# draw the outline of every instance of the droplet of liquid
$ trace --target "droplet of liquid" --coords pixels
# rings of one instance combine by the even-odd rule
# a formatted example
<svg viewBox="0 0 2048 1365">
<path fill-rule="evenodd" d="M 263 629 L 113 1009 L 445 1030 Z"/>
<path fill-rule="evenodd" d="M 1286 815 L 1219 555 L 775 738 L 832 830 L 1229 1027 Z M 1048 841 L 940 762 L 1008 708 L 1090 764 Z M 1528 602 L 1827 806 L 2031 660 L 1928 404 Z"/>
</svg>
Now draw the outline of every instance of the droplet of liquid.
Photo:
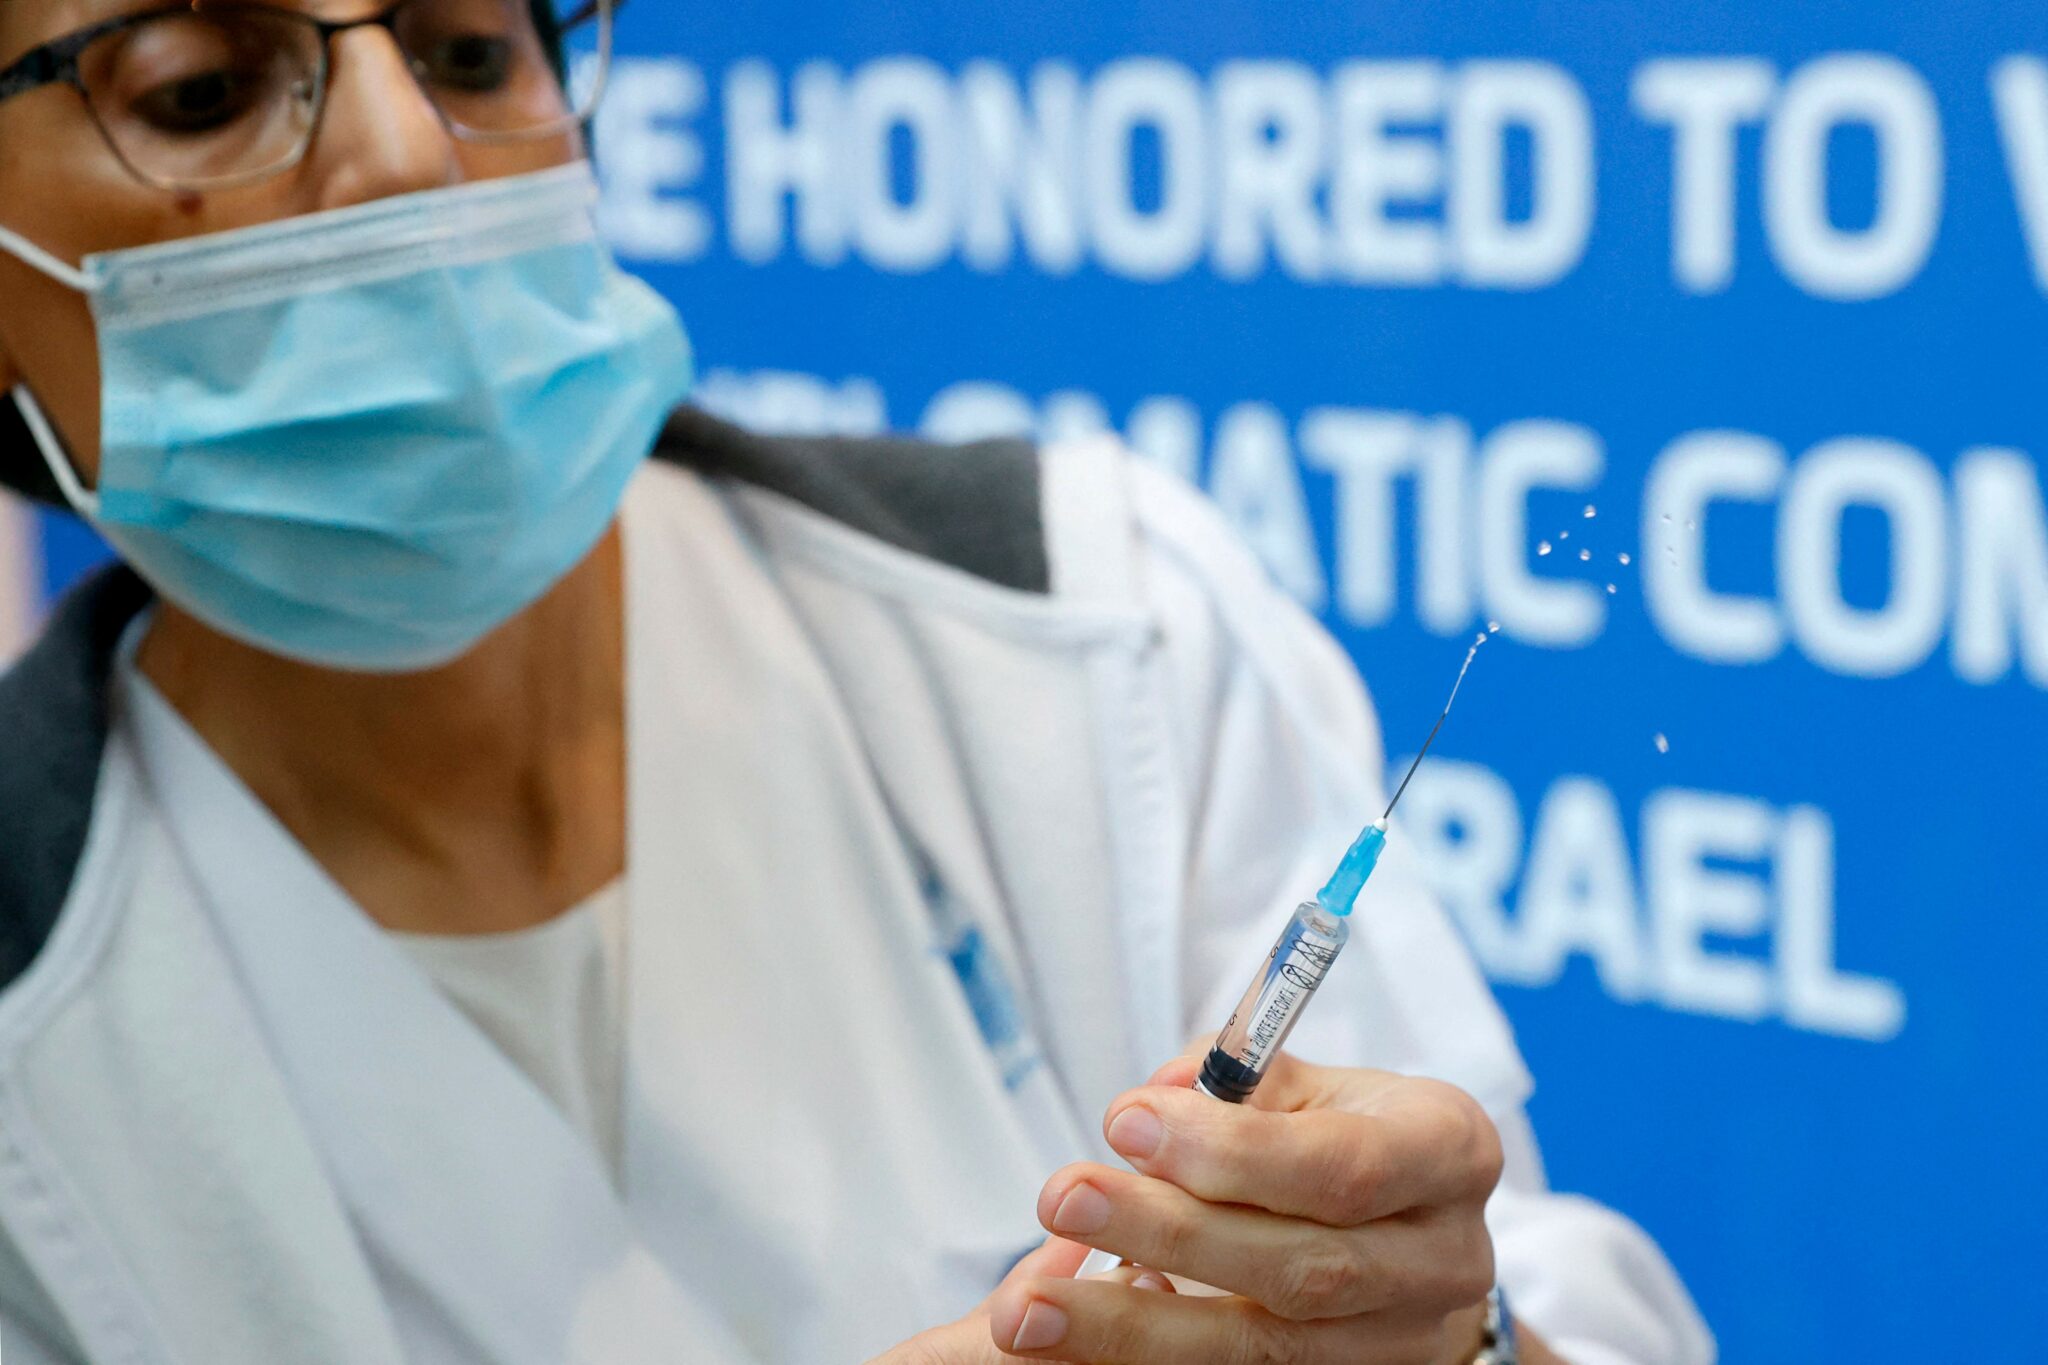
<svg viewBox="0 0 2048 1365">
<path fill-rule="evenodd" d="M 1547 541 L 1540 541 L 1537 548 L 1537 554 L 1540 556 L 1547 556 L 1551 551 L 1551 544 Z"/>
<path fill-rule="evenodd" d="M 1696 521 L 1689 519 L 1685 524 L 1686 531 L 1697 531 L 1697 526 Z"/>
<path fill-rule="evenodd" d="M 1661 515 L 1661 521 L 1666 524 L 1669 524 L 1672 520 L 1672 516 L 1668 513 L 1666 513 Z"/>
<path fill-rule="evenodd" d="M 1586 561 L 1590 561 L 1591 555 L 1590 549 L 1582 549 L 1579 553 L 1579 557 L 1582 562 Z"/>
<path fill-rule="evenodd" d="M 1631 562 L 1631 557 L 1627 552 L 1623 552 L 1618 555 L 1619 563 L 1627 567 Z"/>
<path fill-rule="evenodd" d="M 1593 519 L 1596 515 L 1596 508 L 1593 504 L 1589 504 L 1584 507 L 1583 514 L 1584 518 L 1589 519 Z"/>
<path fill-rule="evenodd" d="M 1606 585 L 1606 592 L 1611 595 L 1615 594 L 1617 590 L 1615 584 L 1611 583 Z"/>
<path fill-rule="evenodd" d="M 1660 732 L 1654 735 L 1654 743 L 1660 754 L 1668 754 L 1669 750 L 1669 743 L 1666 736 Z"/>
<path fill-rule="evenodd" d="M 1490 634 L 1499 632 L 1500 628 L 1500 623 L 1496 620 L 1490 620 L 1487 624 L 1487 629 Z"/>
<path fill-rule="evenodd" d="M 1488 637 L 1487 633 L 1482 631 L 1477 634 L 1474 644 L 1474 648 L 1487 642 Z"/>
<path fill-rule="evenodd" d="M 1570 533 L 1568 529 L 1560 532 L 1559 540 L 1561 541 L 1569 539 Z"/>
</svg>

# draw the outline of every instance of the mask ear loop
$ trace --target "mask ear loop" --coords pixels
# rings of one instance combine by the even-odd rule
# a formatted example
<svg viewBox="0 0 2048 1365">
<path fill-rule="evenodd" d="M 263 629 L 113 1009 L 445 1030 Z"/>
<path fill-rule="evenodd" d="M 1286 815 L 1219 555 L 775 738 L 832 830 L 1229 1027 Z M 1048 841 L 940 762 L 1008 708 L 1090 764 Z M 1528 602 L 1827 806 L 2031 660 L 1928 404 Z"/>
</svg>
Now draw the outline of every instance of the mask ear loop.
<svg viewBox="0 0 2048 1365">
<path fill-rule="evenodd" d="M 34 243 L 5 227 L 0 227 L 0 248 L 14 255 L 25 264 L 78 292 L 90 295 L 95 291 L 97 282 L 94 276 L 81 268 L 72 266 Z"/>
<path fill-rule="evenodd" d="M 97 519 L 100 504 L 96 493 L 84 487 L 52 424 L 26 385 L 16 385 L 11 394 L 60 490 L 74 509 L 89 519 Z M 89 296 L 97 291 L 97 278 L 81 268 L 72 266 L 10 229 L 0 226 L 0 248 L 59 283 Z"/>
<path fill-rule="evenodd" d="M 67 500 L 79 514 L 91 520 L 97 520 L 100 504 L 97 493 L 84 487 L 63 447 L 61 440 L 39 404 L 26 386 L 17 385 L 11 395 L 32 435 L 52 476 Z"/>
</svg>

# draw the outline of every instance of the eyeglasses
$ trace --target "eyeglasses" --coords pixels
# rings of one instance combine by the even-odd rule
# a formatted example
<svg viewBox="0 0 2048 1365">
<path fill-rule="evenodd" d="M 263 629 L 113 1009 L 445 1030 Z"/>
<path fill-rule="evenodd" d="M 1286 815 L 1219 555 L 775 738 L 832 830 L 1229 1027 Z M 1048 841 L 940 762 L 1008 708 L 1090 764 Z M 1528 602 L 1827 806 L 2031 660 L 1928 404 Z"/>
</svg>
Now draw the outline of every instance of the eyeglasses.
<svg viewBox="0 0 2048 1365">
<path fill-rule="evenodd" d="M 592 114 L 608 73 L 616 0 L 398 0 L 370 17 L 335 23 L 271 4 L 180 0 L 175 4 L 109 20 L 37 47 L 0 72 L 0 101 L 51 85 L 68 84 L 78 91 L 107 144 L 130 173 L 150 185 L 174 191 L 212 190 L 246 184 L 288 171 L 303 161 L 327 100 L 331 38 L 354 28 L 381 27 L 389 31 L 450 134 L 465 141 L 494 144 L 547 139 L 576 129 Z M 591 26 L 596 65 L 570 84 L 558 65 L 563 35 Z"/>
</svg>

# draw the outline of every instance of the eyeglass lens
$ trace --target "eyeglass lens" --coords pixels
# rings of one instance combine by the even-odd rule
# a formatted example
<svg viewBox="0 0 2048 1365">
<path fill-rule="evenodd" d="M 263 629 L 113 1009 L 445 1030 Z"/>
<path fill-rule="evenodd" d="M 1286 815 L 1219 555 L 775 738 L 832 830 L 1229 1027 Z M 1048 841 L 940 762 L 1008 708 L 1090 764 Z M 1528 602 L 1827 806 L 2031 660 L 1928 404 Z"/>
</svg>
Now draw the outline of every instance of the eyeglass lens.
<svg viewBox="0 0 2048 1365">
<path fill-rule="evenodd" d="M 203 188 L 286 169 L 303 155 L 319 118 L 328 75 L 328 47 L 315 21 L 292 11 L 256 6 L 215 5 L 207 8 L 165 12 L 109 34 L 81 54 L 78 72 L 93 114 L 122 159 L 146 180 L 178 188 Z M 553 67 L 544 26 L 582 11 L 580 0 L 545 0 L 539 18 L 529 0 L 409 0 L 391 15 L 391 29 L 420 86 L 455 134 L 486 141 L 513 140 L 566 131 L 589 111 L 571 106 Z M 609 51 L 609 5 L 599 7 L 591 35 L 599 51 Z"/>
</svg>

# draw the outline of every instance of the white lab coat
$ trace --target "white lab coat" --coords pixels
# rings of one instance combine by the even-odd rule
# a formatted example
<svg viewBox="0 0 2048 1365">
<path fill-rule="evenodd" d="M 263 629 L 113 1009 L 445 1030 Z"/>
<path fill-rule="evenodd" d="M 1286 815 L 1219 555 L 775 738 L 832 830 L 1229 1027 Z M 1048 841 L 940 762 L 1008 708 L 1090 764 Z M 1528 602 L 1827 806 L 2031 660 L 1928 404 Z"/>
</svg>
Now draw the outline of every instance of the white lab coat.
<svg viewBox="0 0 2048 1365">
<path fill-rule="evenodd" d="M 1110 1099 L 1223 1015 L 1289 907 L 1313 888 L 1380 797 L 1380 737 L 1353 671 L 1331 640 L 1277 593 L 1194 493 L 1098 442 L 1043 457 L 1050 594 L 1005 589 L 869 537 L 774 493 L 662 467 L 643 473 L 626 504 L 631 785 L 623 1189 L 567 1123 L 275 827 L 225 770 L 118 726 L 105 754 L 87 847 L 53 938 L 0 1000 L 0 1292 L 6 1360 L 424 1365 L 849 1363 L 968 1309 L 1036 1240 L 1034 1193 L 1060 1162 L 1108 1155 L 1098 1121 Z M 1617 1214 L 1547 1192 L 1521 1107 L 1531 1087 L 1503 1019 L 1396 838 L 1361 910 L 1358 935 L 1293 1044 L 1310 1058 L 1427 1073 L 1464 1085 L 1503 1125 L 1510 1173 L 1491 1210 L 1502 1276 L 1521 1314 L 1578 1365 L 1696 1365 L 1712 1343 L 1655 1245 Z M 914 847 L 1016 993 L 1028 1057 L 998 1060 L 951 960 Z M 758 668 L 705 671 L 711 651 L 738 651 Z"/>
</svg>

